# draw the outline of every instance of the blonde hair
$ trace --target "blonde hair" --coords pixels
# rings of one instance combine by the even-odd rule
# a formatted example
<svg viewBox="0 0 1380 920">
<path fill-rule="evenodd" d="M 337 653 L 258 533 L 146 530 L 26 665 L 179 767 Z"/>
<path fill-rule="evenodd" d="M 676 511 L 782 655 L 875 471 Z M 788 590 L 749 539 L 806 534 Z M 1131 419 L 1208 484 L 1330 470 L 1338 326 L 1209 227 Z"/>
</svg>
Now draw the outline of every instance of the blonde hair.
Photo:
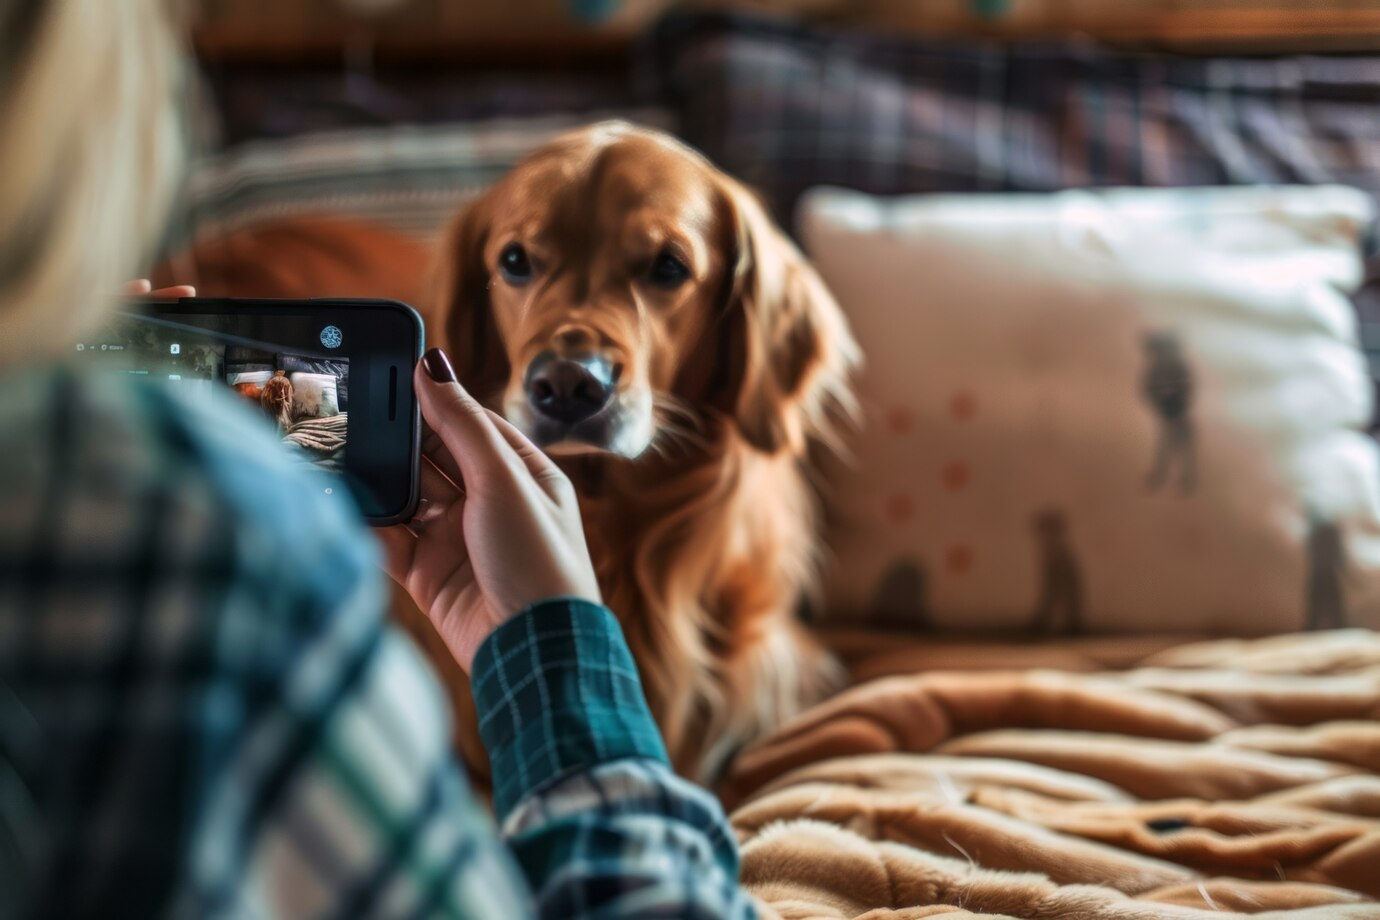
<svg viewBox="0 0 1380 920">
<path fill-rule="evenodd" d="M 105 320 L 117 302 L 123 283 L 137 276 L 159 241 L 180 178 L 184 158 L 178 105 L 180 56 L 172 21 L 173 0 L 30 0 L 24 12 L 0 16 L 0 366 L 50 356 Z"/>
</svg>

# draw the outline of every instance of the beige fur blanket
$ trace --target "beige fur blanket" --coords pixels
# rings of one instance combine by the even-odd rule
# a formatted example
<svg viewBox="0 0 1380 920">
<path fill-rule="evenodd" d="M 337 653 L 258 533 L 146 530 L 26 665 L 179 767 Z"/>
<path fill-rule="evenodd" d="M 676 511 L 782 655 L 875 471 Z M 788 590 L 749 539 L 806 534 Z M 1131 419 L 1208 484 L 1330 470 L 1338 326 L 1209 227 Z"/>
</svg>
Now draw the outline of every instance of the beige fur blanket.
<svg viewBox="0 0 1380 920">
<path fill-rule="evenodd" d="M 1201 642 L 1134 657 L 1118 670 L 1050 669 L 1049 661 L 1086 661 L 1039 647 L 1028 654 L 1047 666 L 1021 669 L 1013 646 L 991 652 L 1001 670 L 932 670 L 944 651 L 918 646 L 910 660 L 891 643 L 882 667 L 854 660 L 855 672 L 907 671 L 906 675 L 872 679 L 813 710 L 739 758 L 723 792 L 742 845 L 744 883 L 771 915 L 789 918 L 900 918 L 985 916 L 1077 920 L 1144 918 L 1380 918 L 1380 634 L 1357 629 L 1248 642 Z"/>
</svg>

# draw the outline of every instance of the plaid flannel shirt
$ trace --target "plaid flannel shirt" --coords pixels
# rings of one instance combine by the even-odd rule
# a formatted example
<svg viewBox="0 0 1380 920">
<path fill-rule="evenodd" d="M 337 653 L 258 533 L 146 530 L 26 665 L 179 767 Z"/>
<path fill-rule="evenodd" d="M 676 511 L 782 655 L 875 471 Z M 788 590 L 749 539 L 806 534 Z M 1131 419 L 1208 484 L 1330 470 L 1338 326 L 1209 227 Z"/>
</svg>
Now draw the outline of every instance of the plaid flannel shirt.
<svg viewBox="0 0 1380 920">
<path fill-rule="evenodd" d="M 502 840 L 452 758 L 445 703 L 414 647 L 387 625 L 372 546 L 343 505 L 325 498 L 239 407 L 193 408 L 148 384 L 116 384 L 66 371 L 8 374 L 0 422 L 0 916 L 182 916 L 747 917 L 753 909 L 737 885 L 737 849 L 716 801 L 671 773 L 619 626 L 606 609 L 579 601 L 549 601 L 510 620 L 481 648 L 472 677 L 495 778 Z"/>
</svg>

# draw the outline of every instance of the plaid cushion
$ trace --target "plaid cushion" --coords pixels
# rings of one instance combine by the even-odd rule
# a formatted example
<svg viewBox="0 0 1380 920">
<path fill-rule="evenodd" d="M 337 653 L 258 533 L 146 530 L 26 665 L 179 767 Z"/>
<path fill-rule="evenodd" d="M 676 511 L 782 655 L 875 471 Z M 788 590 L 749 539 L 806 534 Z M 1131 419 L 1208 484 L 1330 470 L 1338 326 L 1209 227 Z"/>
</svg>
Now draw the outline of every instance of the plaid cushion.
<svg viewBox="0 0 1380 920">
<path fill-rule="evenodd" d="M 1380 56 L 1193 57 L 1156 54 L 1118 54 L 1075 45 L 1000 46 L 829 31 L 722 15 L 681 15 L 666 18 L 642 46 L 642 68 L 677 109 L 683 135 L 715 161 L 762 192 L 782 220 L 788 222 L 800 194 L 814 185 L 833 185 L 882 195 L 921 192 L 1044 191 L 1083 187 L 1342 183 L 1380 198 Z M 1357 297 L 1367 350 L 1380 380 L 1380 256 L 1372 233 L 1367 285 Z"/>
<path fill-rule="evenodd" d="M 476 124 L 500 118 L 525 118 L 635 109 L 641 99 L 618 66 L 593 66 L 581 72 L 546 72 L 476 73 L 459 60 L 457 69 L 392 67 L 342 72 L 339 68 L 302 66 L 285 68 L 219 62 L 207 68 L 201 86 L 213 103 L 218 117 L 211 127 L 224 144 L 231 145 L 255 139 L 296 136 L 304 133 L 397 125 Z"/>
<path fill-rule="evenodd" d="M 729 171 L 760 188 L 784 216 L 805 188 L 828 183 L 880 195 L 934 191 L 1038 191 L 1097 186 L 1173 186 L 1339 182 L 1380 195 L 1380 57 L 1189 58 L 1180 56 L 1111 54 L 1077 46 L 1000 47 L 896 38 L 866 33 L 827 33 L 743 19 L 708 16 L 668 18 L 644 46 L 645 65 L 680 108 L 683 134 Z"/>
</svg>

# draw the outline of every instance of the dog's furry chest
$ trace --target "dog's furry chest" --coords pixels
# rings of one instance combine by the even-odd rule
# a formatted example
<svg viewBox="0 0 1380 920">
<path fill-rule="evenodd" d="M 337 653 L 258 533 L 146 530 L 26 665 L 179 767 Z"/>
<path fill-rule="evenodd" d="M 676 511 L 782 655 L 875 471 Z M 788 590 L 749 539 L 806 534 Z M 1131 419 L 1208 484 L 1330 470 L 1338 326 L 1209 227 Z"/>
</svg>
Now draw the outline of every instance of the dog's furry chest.
<svg viewBox="0 0 1380 920">
<path fill-rule="evenodd" d="M 591 457 L 564 464 L 579 493 L 589 547 L 609 601 L 622 601 L 624 615 L 656 618 L 675 617 L 686 607 L 698 608 L 690 613 L 714 631 L 769 612 L 793 611 L 800 594 L 811 585 L 815 523 L 814 500 L 795 461 L 728 449 L 679 465 L 662 462 L 643 463 Z"/>
<path fill-rule="evenodd" d="M 703 462 L 678 468 L 615 461 L 564 463 L 580 496 L 589 545 L 607 605 L 618 615 L 640 670 L 647 698 L 679 770 L 706 780 L 731 751 L 819 697 L 819 688 L 830 685 L 828 661 L 793 622 L 799 599 L 812 586 L 815 521 L 812 497 L 799 467 L 792 459 L 728 450 Z"/>
</svg>

